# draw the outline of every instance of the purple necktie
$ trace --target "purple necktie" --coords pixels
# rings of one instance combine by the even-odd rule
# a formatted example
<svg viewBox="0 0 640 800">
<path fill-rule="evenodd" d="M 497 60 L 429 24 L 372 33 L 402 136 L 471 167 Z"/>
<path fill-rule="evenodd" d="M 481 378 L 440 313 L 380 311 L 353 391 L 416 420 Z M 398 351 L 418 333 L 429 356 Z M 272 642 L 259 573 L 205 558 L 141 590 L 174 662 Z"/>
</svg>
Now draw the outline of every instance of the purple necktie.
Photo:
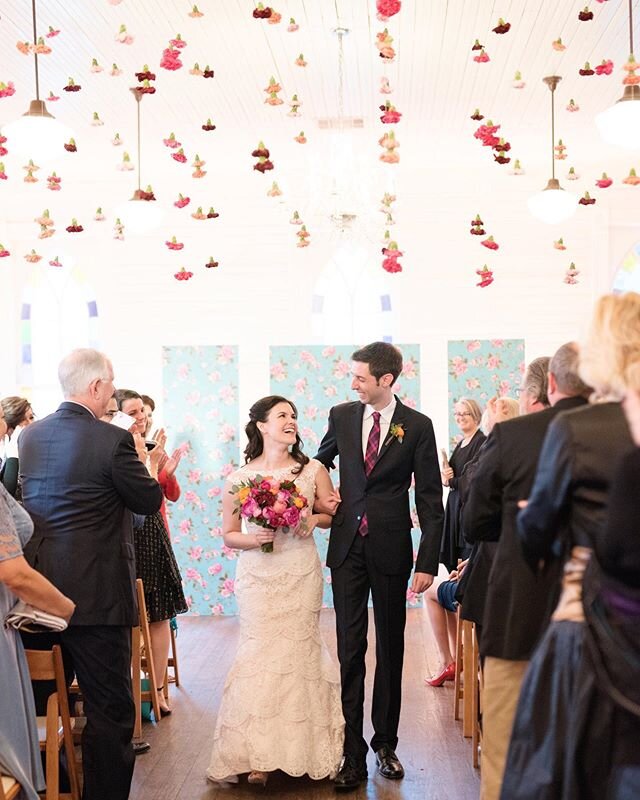
<svg viewBox="0 0 640 800">
<path fill-rule="evenodd" d="M 374 411 L 372 415 L 373 419 L 373 424 L 368 437 L 367 445 L 364 462 L 365 473 L 368 478 L 377 460 L 380 440 L 380 412 Z M 368 533 L 368 522 L 366 512 L 362 517 L 358 531 L 359 535 L 365 537 Z"/>
</svg>

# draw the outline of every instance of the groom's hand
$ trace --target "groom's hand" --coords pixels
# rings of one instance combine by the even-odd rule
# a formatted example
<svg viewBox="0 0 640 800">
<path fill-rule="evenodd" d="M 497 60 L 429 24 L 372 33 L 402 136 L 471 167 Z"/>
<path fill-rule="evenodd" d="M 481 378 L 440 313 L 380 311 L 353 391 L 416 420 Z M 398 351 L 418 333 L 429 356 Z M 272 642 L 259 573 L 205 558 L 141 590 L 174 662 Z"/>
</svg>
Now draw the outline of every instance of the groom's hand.
<svg viewBox="0 0 640 800">
<path fill-rule="evenodd" d="M 415 572 L 412 580 L 411 589 L 415 594 L 423 594 L 432 584 L 435 577 L 431 574 L 419 572 Z"/>
</svg>

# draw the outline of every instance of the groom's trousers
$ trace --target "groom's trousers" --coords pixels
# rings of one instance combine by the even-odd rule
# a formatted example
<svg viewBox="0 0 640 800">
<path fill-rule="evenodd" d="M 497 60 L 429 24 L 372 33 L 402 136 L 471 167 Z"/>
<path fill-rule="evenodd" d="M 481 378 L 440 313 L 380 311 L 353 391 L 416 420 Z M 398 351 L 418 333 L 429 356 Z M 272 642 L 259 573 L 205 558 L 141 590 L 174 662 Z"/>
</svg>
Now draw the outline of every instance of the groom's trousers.
<svg viewBox="0 0 640 800">
<path fill-rule="evenodd" d="M 356 535 L 348 555 L 340 566 L 331 570 L 339 658 L 341 671 L 342 708 L 346 723 L 344 753 L 353 756 L 361 763 L 366 759 L 368 747 L 363 736 L 365 667 L 368 625 L 368 599 L 371 591 L 376 634 L 376 662 L 372 706 L 372 722 L 374 730 L 371 746 L 375 752 L 384 745 L 396 748 L 401 702 L 401 691 L 406 613 L 406 595 L 409 573 L 400 575 L 384 575 L 376 569 L 368 537 Z"/>
</svg>

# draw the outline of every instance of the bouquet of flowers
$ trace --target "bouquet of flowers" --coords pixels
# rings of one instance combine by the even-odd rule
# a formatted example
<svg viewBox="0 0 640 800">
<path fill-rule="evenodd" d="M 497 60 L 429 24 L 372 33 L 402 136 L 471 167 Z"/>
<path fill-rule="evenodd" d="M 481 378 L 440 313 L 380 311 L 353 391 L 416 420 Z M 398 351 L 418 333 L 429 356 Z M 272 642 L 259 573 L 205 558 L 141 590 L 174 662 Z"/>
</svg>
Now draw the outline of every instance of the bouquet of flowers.
<svg viewBox="0 0 640 800">
<path fill-rule="evenodd" d="M 258 475 L 254 478 L 231 486 L 231 493 L 235 495 L 235 513 L 250 522 L 270 530 L 280 529 L 284 533 L 295 527 L 310 514 L 306 497 L 301 494 L 295 482 L 288 480 L 279 481 L 273 478 Z M 262 553 L 273 553 L 273 541 L 261 545 Z"/>
</svg>

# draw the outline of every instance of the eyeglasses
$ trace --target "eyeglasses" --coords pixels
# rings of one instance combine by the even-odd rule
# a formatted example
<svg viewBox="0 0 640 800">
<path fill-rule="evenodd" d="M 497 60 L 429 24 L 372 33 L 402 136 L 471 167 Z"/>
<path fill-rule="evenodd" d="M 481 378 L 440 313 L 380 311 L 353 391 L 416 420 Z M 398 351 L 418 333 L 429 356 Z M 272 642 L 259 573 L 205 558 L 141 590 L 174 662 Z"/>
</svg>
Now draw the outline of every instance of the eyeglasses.
<svg viewBox="0 0 640 800">
<path fill-rule="evenodd" d="M 459 418 L 463 418 L 472 416 L 473 415 L 469 412 L 454 412 L 454 417 Z"/>
</svg>

